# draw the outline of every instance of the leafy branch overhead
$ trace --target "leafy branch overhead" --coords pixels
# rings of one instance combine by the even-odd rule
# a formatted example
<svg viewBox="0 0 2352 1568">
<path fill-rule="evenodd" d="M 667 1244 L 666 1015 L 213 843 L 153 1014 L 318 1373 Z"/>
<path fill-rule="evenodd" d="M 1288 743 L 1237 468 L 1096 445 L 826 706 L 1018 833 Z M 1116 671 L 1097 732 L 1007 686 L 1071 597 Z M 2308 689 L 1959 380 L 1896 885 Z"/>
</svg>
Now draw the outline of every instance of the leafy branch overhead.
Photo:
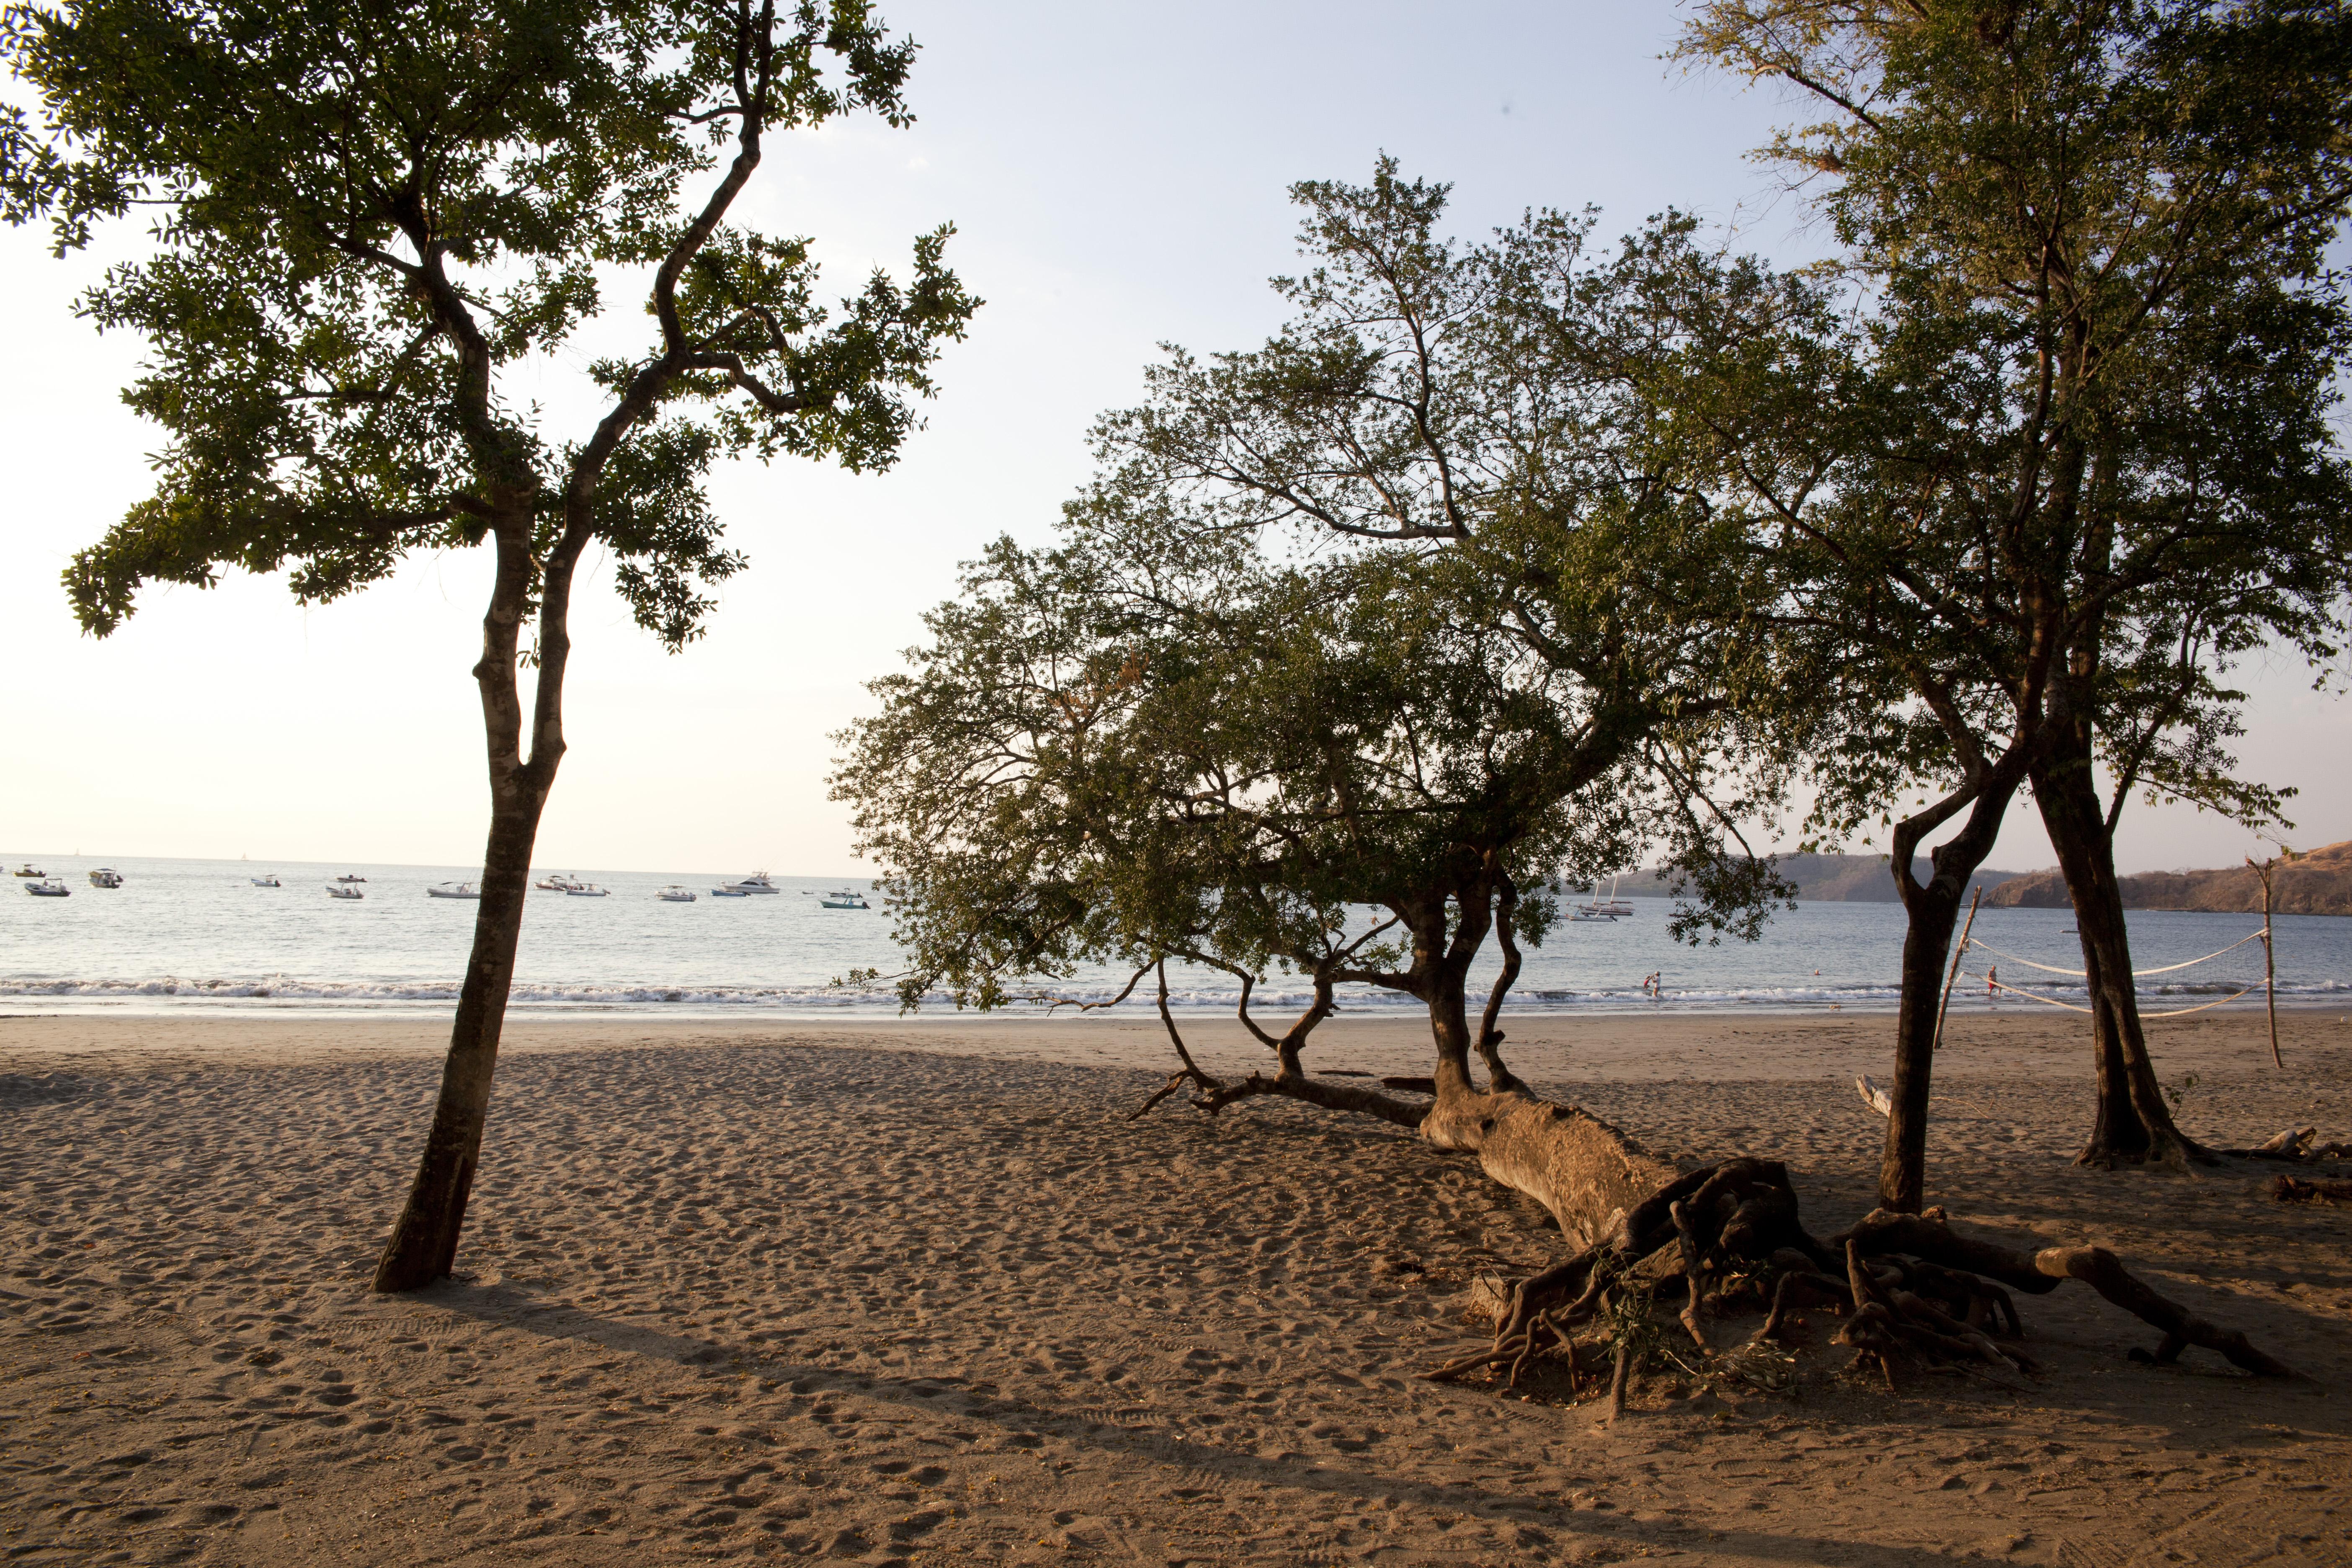
<svg viewBox="0 0 2352 1568">
<path fill-rule="evenodd" d="M 698 634 L 711 586 L 741 567 L 700 493 L 713 464 L 735 455 L 833 459 L 857 470 L 887 467 L 914 422 L 940 342 L 960 337 L 978 303 L 945 267 L 946 226 L 917 239 L 908 279 L 877 272 L 854 297 L 824 305 L 808 239 L 763 236 L 725 219 L 773 136 L 864 110 L 902 124 L 913 44 L 887 35 L 861 4 L 583 3 L 239 5 L 192 11 L 150 0 L 91 0 L 6 13 L 8 59 L 50 110 L 46 138 L 17 113 L 5 126 L 5 216 L 47 216 L 60 251 L 87 244 L 94 220 L 156 209 L 154 252 L 110 269 L 79 307 L 100 328 L 141 333 L 150 355 L 125 399 L 165 429 L 155 494 L 75 561 L 67 581 L 83 625 L 101 634 L 121 624 L 146 581 L 209 584 L 223 567 L 289 572 L 305 600 L 329 600 L 384 576 L 410 551 L 473 545 L 503 530 L 521 550 L 531 589 L 593 537 L 612 551 L 635 618 L 675 647 Z M 593 367 L 608 406 L 584 439 L 559 440 L 500 378 L 525 362 L 564 351 L 617 275 L 651 268 L 646 306 L 657 331 L 644 352 Z"/>
</svg>

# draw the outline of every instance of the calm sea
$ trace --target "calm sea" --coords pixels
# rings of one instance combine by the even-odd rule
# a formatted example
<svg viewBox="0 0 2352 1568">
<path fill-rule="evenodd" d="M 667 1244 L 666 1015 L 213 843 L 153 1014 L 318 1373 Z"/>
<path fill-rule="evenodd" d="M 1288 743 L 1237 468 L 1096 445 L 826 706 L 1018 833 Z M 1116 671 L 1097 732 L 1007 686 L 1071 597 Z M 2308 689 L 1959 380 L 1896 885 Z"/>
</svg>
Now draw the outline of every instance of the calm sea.
<svg viewBox="0 0 2352 1568">
<path fill-rule="evenodd" d="M 278 1012 L 327 1009 L 444 1015 L 455 1001 L 476 905 L 427 897 L 427 886 L 472 876 L 471 868 L 117 858 L 126 885 L 109 891 L 87 882 L 95 858 L 35 860 L 73 889 L 69 899 L 28 898 L 16 879 L 0 879 L 0 1008 L 14 1012 Z M 534 892 L 526 917 L 512 1005 L 521 1015 L 618 1012 L 682 1016 L 886 1015 L 897 1010 L 889 987 L 833 984 L 854 969 L 897 969 L 887 910 L 824 910 L 817 896 L 839 880 L 779 877 L 780 895 L 712 900 L 709 889 L 751 870 L 648 873 L 563 868 L 611 889 L 603 900 Z M 1563 923 L 1527 961 L 1512 1006 L 1521 1012 L 1892 1008 L 1903 929 L 1900 906 L 1822 902 L 1778 915 L 1761 942 L 1691 949 L 1665 937 L 1666 900 L 1634 900 L 1638 913 L 1619 921 Z M 2081 1001 L 2080 980 L 2028 966 L 2081 967 L 2068 911 L 1998 909 L 1979 915 L 1975 934 L 2000 952 L 1971 952 L 1955 995 L 1955 1008 L 2041 1009 L 2024 997 L 1987 998 L 1985 966 L 1999 964 L 2000 981 L 2056 1001 Z M 2281 917 L 2276 923 L 2279 994 L 2284 1005 L 2344 1005 L 2352 995 L 2352 918 Z M 2258 916 L 2145 912 L 2131 917 L 2137 965 L 2167 967 L 2225 947 L 2260 929 Z M 2261 1005 L 2262 947 L 2252 942 L 2210 962 L 2142 980 L 2147 1011 L 2199 1006 L 2254 985 L 2230 1008 Z M 1220 973 L 1171 973 L 1185 1009 L 1231 1009 L 1234 987 Z M 1056 994 L 1094 999 L 1113 994 L 1126 976 L 1098 971 L 1073 977 Z M 1411 1000 L 1363 991 L 1343 998 L 1349 1011 L 1410 1010 Z M 1257 994 L 1268 1014 L 1304 997 L 1304 989 L 1279 977 Z M 329 879 L 346 871 L 366 877 L 362 900 L 327 898 Z M 675 882 L 702 895 L 691 905 L 656 901 L 656 889 Z M 1664 1001 L 1644 994 L 1643 979 L 1662 972 Z M 254 888 L 249 878 L 275 872 L 281 888 Z M 1149 1008 L 1148 986 L 1125 1005 Z"/>
</svg>

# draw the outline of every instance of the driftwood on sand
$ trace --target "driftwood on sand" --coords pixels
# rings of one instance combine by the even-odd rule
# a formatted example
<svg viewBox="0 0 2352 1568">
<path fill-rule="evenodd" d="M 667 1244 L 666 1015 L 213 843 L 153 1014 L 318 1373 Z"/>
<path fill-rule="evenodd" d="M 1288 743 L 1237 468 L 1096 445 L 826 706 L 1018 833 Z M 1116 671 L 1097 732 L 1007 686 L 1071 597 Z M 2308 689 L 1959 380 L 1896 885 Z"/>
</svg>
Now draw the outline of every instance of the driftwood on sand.
<svg viewBox="0 0 2352 1568">
<path fill-rule="evenodd" d="M 1474 1155 L 1487 1176 L 1543 1204 L 1572 1251 L 1549 1269 L 1486 1290 L 1496 1321 L 1492 1342 L 1421 1374 L 1436 1380 L 1498 1368 L 1512 1385 L 1538 1357 L 1565 1360 L 1572 1382 L 1607 1366 L 1611 1414 L 1621 1413 L 1659 1305 L 1675 1303 L 1675 1319 L 1696 1350 L 1711 1352 L 1706 1321 L 1717 1308 L 1740 1300 L 1767 1310 L 1746 1350 L 1776 1341 L 1794 1309 L 1826 1308 L 1843 1320 L 1835 1339 L 1893 1386 L 1904 1366 L 1948 1366 L 2005 1382 L 2039 1371 L 2013 1297 L 2045 1295 L 2075 1279 L 2159 1332 L 2155 1346 L 2132 1350 L 2132 1361 L 2168 1365 L 2195 1346 L 2257 1376 L 2295 1375 L 2240 1332 L 2205 1321 L 2132 1273 L 2114 1252 L 2094 1246 L 2021 1250 L 1957 1232 L 1937 1208 L 1914 1215 L 1877 1209 L 1824 1240 L 1809 1232 L 1783 1163 L 1739 1157 L 1684 1171 L 1590 1112 L 1535 1095 L 1502 1062 L 1500 1031 L 1481 1029 L 1477 1047 L 1489 1078 L 1483 1089 L 1471 1079 L 1465 1048 L 1450 1049 L 1440 1019 L 1436 1071 L 1430 1079 L 1386 1078 L 1378 1088 L 1303 1071 L 1296 1040 L 1285 1040 L 1278 1070 L 1227 1083 L 1199 1068 L 1163 1010 L 1183 1066 L 1137 1115 L 1189 1085 L 1191 1105 L 1212 1115 L 1250 1098 L 1280 1097 L 1410 1126 L 1433 1146 Z M 2352 1184 L 2294 1184 L 2323 1197 L 2352 1196 Z"/>
</svg>

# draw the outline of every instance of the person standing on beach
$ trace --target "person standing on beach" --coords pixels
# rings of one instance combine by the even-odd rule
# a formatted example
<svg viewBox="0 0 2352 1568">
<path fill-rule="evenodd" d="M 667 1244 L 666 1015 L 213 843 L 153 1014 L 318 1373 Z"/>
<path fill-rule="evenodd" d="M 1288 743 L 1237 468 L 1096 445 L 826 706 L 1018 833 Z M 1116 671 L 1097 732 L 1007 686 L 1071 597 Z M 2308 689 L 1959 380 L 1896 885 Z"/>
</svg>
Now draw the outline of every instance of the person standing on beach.
<svg viewBox="0 0 2352 1568">
<path fill-rule="evenodd" d="M 1987 979 L 1987 993 L 1989 1000 L 1997 1004 L 1997 994 L 1999 987 L 1997 965 L 1989 965 Z"/>
</svg>

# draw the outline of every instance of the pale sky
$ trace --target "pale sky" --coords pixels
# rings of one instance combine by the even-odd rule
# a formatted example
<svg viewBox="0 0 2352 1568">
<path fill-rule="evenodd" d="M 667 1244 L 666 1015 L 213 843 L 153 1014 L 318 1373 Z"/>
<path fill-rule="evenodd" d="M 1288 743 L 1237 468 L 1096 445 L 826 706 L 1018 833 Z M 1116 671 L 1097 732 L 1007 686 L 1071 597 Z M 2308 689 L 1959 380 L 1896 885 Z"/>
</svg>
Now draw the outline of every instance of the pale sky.
<svg viewBox="0 0 2352 1568">
<path fill-rule="evenodd" d="M 814 237 L 837 293 L 942 219 L 960 226 L 951 261 L 989 304 L 940 370 L 944 390 L 895 472 L 870 479 L 796 464 L 730 469 L 718 486 L 721 512 L 752 568 L 728 586 L 709 638 L 673 658 L 633 626 L 600 570 L 575 607 L 567 757 L 541 831 L 539 864 L 603 868 L 855 873 L 844 809 L 824 798 L 834 731 L 867 707 L 861 681 L 892 668 L 962 561 L 1000 531 L 1042 542 L 1088 468 L 1084 432 L 1098 411 L 1132 401 L 1160 341 L 1204 352 L 1253 345 L 1282 315 L 1264 279 L 1293 264 L 1290 181 L 1363 177 L 1383 150 L 1412 174 L 1455 183 L 1454 229 L 1474 237 L 1531 205 L 1601 205 L 1612 236 L 1670 204 L 1738 228 L 1741 244 L 1790 262 L 1818 248 L 1769 171 L 1745 156 L 1789 106 L 1717 77 L 1685 77 L 1662 63 L 1674 8 L 1619 4 L 991 4 L 894 0 L 882 13 L 925 46 L 909 91 L 920 122 L 906 132 L 859 122 L 776 144 L 753 184 L 747 219 Z M 125 226 L 93 258 L 52 261 L 37 232 L 0 231 L 0 286 L 13 301 L 12 376 L 0 383 L 0 459 L 10 521 L 0 535 L 0 855 L 155 855 L 474 865 L 486 826 L 479 715 L 471 681 L 487 563 L 478 552 L 422 560 L 355 600 L 304 611 L 275 578 L 149 593 L 137 617 L 104 643 L 77 632 L 57 575 L 145 489 L 154 436 L 116 401 L 140 352 L 73 319 L 69 302 L 105 258 L 140 247 Z M 2298 846 L 2352 838 L 2352 707 L 2309 692 L 2309 671 L 2283 662 L 2258 672 L 2244 761 L 2255 777 L 2300 787 Z M 2132 807 L 2119 847 L 2123 868 L 2231 864 L 2252 846 L 2246 833 L 2190 811 Z M 1990 864 L 2025 869 L 2054 859 L 2023 801 Z M 576 361 L 552 363 L 539 395 L 554 409 L 583 411 Z M 636 297 L 616 295 L 610 342 L 635 342 Z"/>
</svg>

